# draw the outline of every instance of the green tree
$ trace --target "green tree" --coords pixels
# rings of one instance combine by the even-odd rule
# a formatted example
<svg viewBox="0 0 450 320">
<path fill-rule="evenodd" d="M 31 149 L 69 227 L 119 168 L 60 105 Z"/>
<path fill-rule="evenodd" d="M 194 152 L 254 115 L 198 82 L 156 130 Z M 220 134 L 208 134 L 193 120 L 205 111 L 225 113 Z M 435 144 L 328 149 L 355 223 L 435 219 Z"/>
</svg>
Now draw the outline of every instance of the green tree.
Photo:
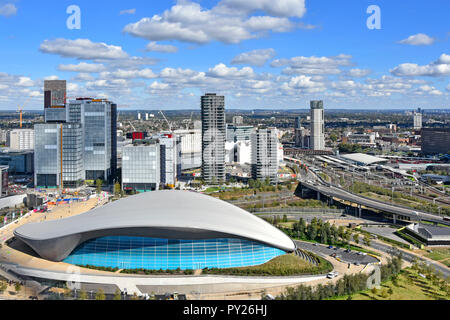
<svg viewBox="0 0 450 320">
<path fill-rule="evenodd" d="M 284 215 L 283 216 L 283 222 L 286 223 L 288 222 L 288 219 L 286 214 Z"/>
<path fill-rule="evenodd" d="M 20 283 L 16 282 L 18 283 L 15 283 L 15 289 L 16 293 L 19 293 L 20 292 L 22 287 Z"/>
<path fill-rule="evenodd" d="M 87 300 L 87 292 L 83 290 L 81 290 L 80 293 L 79 300 Z"/>
<path fill-rule="evenodd" d="M 4 282 L 0 282 L 0 293 L 3 293 L 7 288 L 7 284 Z"/>
<path fill-rule="evenodd" d="M 371 239 L 369 235 L 367 234 L 364 235 L 364 240 L 363 240 L 365 244 L 365 245 L 370 247 L 371 245 Z"/>
<path fill-rule="evenodd" d="M 122 300 L 121 293 L 118 289 L 115 291 L 115 294 L 113 300 Z"/>
<path fill-rule="evenodd" d="M 64 292 L 63 294 L 66 299 L 71 297 L 72 296 L 72 292 L 67 286 L 66 284 L 64 288 Z"/>
<path fill-rule="evenodd" d="M 353 236 L 353 239 L 356 244 L 359 244 L 359 236 L 356 232 Z"/>
<path fill-rule="evenodd" d="M 95 297 L 96 300 L 106 300 L 106 297 L 104 291 L 102 289 L 98 289 L 98 290 Z"/>
<path fill-rule="evenodd" d="M 114 192 L 116 196 L 122 195 L 121 194 L 121 190 L 122 192 L 121 185 L 119 182 L 116 182 L 114 186 Z"/>
<path fill-rule="evenodd" d="M 103 181 L 101 179 L 97 179 L 99 180 L 96 180 L 96 184 L 97 192 L 99 195 L 102 191 Z"/>
</svg>

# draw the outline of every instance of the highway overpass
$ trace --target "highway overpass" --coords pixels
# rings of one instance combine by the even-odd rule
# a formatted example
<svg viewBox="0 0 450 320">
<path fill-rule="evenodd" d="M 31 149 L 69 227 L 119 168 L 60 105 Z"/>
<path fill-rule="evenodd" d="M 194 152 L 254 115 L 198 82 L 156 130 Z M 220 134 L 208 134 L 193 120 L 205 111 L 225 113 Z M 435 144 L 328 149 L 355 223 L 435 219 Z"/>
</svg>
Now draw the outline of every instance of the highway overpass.
<svg viewBox="0 0 450 320">
<path fill-rule="evenodd" d="M 309 190 L 317 192 L 318 201 L 323 196 L 332 200 L 342 200 L 347 201 L 358 206 L 358 215 L 361 216 L 362 208 L 363 207 L 374 209 L 387 213 L 392 214 L 394 222 L 399 219 L 414 221 L 426 221 L 434 223 L 438 223 L 450 226 L 450 222 L 443 220 L 443 218 L 426 212 L 420 211 L 414 209 L 391 204 L 354 194 L 344 190 L 325 183 L 320 184 L 311 182 L 305 182 L 301 181 L 296 191 L 296 195 L 303 197 L 305 191 Z"/>
</svg>

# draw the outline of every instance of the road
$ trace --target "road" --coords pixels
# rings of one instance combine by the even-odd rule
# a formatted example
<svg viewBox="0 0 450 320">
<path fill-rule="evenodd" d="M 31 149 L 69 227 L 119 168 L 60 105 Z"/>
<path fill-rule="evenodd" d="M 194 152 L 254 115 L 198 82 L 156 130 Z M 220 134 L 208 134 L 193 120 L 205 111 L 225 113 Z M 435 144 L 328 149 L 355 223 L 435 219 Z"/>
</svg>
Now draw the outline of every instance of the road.
<svg viewBox="0 0 450 320">
<path fill-rule="evenodd" d="M 417 259 L 422 261 L 431 266 L 437 271 L 441 271 L 445 278 L 450 276 L 450 269 L 443 266 L 435 262 L 430 261 L 426 260 L 419 256 L 405 251 L 397 249 L 388 245 L 382 244 L 381 243 L 376 241 L 372 241 L 371 246 L 373 248 L 386 253 L 397 253 L 401 252 L 402 254 L 403 259 L 408 262 L 412 262 Z"/>
</svg>

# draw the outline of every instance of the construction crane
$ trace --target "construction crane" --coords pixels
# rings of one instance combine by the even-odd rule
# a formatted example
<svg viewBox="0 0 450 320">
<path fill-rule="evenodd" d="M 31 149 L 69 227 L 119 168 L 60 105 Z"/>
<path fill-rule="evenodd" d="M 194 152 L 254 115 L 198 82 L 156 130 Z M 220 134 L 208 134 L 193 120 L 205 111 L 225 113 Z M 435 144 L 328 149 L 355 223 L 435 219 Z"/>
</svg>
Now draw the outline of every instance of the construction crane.
<svg viewBox="0 0 450 320">
<path fill-rule="evenodd" d="M 20 128 L 24 127 L 23 126 L 23 115 L 24 111 L 23 113 L 24 108 L 31 98 L 31 97 L 29 98 L 22 104 L 23 105 L 18 107 L 18 111 L 17 111 L 20 115 Z"/>
<path fill-rule="evenodd" d="M 169 127 L 169 131 L 172 132 L 172 126 L 170 122 L 168 120 L 164 114 L 162 110 L 158 111 L 160 112 L 164 119 L 167 123 Z"/>
<path fill-rule="evenodd" d="M 183 120 L 183 123 L 186 124 L 186 130 L 189 130 L 189 128 L 192 123 L 193 116 L 194 112 L 192 112 L 190 118 L 191 119 L 187 119 Z"/>
<path fill-rule="evenodd" d="M 131 121 L 127 121 L 129 122 L 131 126 L 135 133 L 136 132 L 137 132 L 136 128 L 134 126 Z"/>
</svg>

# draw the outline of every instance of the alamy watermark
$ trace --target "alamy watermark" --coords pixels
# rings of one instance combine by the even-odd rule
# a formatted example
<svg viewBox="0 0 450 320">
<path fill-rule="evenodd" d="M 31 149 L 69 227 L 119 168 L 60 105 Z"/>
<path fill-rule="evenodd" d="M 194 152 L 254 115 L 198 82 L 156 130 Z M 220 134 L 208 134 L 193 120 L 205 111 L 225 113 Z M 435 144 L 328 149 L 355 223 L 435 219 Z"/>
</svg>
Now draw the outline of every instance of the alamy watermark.
<svg viewBox="0 0 450 320">
<path fill-rule="evenodd" d="M 80 30 L 81 28 L 81 10 L 79 6 L 75 5 L 69 5 L 71 6 L 67 7 L 66 13 L 70 15 L 67 20 L 66 23 L 67 27 L 70 31 L 75 29 Z"/>
<path fill-rule="evenodd" d="M 380 30 L 381 28 L 381 9 L 379 6 L 375 5 L 370 5 L 367 9 L 367 14 L 371 14 L 370 15 L 367 20 L 367 28 L 370 30 L 375 30 L 373 29 Z"/>
</svg>

